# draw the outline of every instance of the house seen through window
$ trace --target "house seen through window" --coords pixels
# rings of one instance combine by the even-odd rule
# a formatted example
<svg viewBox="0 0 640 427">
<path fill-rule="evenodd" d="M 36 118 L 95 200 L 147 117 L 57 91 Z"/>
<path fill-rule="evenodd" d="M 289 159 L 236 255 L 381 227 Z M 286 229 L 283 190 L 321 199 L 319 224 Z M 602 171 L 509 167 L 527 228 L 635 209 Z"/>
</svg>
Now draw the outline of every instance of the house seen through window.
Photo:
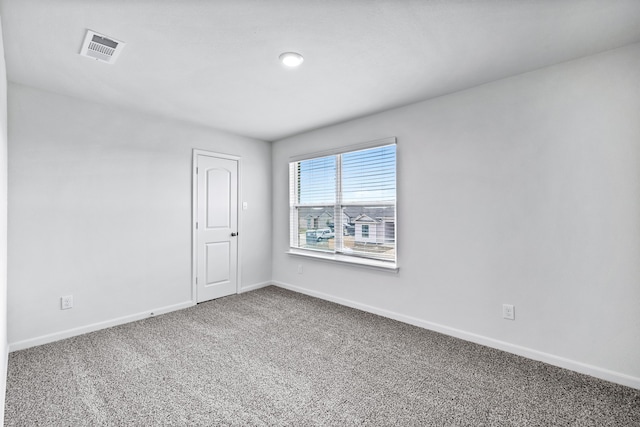
<svg viewBox="0 0 640 427">
<path fill-rule="evenodd" d="M 396 263 L 396 147 L 395 143 L 290 162 L 290 244 L 292 248 L 366 258 Z"/>
</svg>

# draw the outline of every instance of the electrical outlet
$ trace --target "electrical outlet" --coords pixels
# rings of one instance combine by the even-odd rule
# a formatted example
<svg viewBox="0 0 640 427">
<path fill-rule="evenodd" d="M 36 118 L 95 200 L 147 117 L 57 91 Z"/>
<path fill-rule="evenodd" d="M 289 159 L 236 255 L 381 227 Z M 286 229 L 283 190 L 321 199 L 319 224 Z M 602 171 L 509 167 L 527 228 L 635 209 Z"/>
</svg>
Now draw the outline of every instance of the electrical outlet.
<svg viewBox="0 0 640 427">
<path fill-rule="evenodd" d="M 73 296 L 71 295 L 67 295 L 69 296 L 64 296 L 60 298 L 61 306 L 61 310 L 64 310 L 73 308 Z"/>
<path fill-rule="evenodd" d="M 503 317 L 504 319 L 515 320 L 515 314 L 514 305 L 508 304 L 503 304 Z"/>
<path fill-rule="evenodd" d="M 303 274 L 303 266 L 304 265 L 300 264 L 298 266 L 297 272 L 298 270 L 298 274 Z"/>
</svg>

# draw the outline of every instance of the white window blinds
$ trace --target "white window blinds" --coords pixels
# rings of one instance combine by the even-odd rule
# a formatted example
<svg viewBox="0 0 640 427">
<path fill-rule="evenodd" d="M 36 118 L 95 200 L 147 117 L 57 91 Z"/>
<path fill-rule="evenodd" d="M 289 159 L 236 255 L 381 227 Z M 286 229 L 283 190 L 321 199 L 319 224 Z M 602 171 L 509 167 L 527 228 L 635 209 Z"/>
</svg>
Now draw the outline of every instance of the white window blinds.
<svg viewBox="0 0 640 427">
<path fill-rule="evenodd" d="M 393 143 L 294 161 L 290 163 L 290 244 L 292 248 L 366 258 L 396 263 L 396 146 L 394 138 Z"/>
</svg>

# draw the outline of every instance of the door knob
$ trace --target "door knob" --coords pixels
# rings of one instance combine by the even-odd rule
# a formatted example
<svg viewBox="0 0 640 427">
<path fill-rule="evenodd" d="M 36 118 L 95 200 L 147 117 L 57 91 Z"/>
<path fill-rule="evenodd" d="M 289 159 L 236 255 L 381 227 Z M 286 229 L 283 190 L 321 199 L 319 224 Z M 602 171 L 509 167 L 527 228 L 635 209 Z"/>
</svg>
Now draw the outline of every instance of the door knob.
<svg viewBox="0 0 640 427">
<path fill-rule="evenodd" d="M 238 236 L 238 233 L 234 232 L 232 232 L 231 235 L 233 237 Z"/>
</svg>

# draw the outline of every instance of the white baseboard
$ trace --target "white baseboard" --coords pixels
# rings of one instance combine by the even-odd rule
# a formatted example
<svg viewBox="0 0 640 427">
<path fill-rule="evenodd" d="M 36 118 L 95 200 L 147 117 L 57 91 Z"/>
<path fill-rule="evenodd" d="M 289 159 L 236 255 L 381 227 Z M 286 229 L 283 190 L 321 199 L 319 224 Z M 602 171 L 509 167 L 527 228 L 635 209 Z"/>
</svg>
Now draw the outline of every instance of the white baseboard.
<svg viewBox="0 0 640 427">
<path fill-rule="evenodd" d="M 273 285 L 304 294 L 385 317 L 430 330 L 514 354 L 545 363 L 633 388 L 640 389 L 640 378 L 613 371 L 532 349 L 461 330 L 383 309 L 327 294 L 322 292 L 314 291 L 278 281 L 271 281 Z"/>
<path fill-rule="evenodd" d="M 238 292 L 238 294 L 239 294 L 259 289 L 274 284 L 270 281 L 265 281 L 267 282 L 263 282 L 243 287 L 242 286 Z"/>
<path fill-rule="evenodd" d="M 91 324 L 29 339 L 12 343 L 9 343 L 9 352 L 16 351 L 60 340 L 127 323 L 147 318 L 190 307 L 196 304 L 192 301 L 186 301 L 184 302 L 146 311 L 101 322 Z"/>
<path fill-rule="evenodd" d="M 151 317 L 151 313 L 155 316 L 182 309 L 195 305 L 195 301 L 185 301 L 185 302 L 177 304 L 122 317 L 67 330 L 12 343 L 9 343 L 9 352 L 16 351 L 52 342 L 119 325 Z M 237 293 L 243 293 L 262 288 L 273 284 L 271 281 L 267 281 L 243 287 Z"/>
</svg>

